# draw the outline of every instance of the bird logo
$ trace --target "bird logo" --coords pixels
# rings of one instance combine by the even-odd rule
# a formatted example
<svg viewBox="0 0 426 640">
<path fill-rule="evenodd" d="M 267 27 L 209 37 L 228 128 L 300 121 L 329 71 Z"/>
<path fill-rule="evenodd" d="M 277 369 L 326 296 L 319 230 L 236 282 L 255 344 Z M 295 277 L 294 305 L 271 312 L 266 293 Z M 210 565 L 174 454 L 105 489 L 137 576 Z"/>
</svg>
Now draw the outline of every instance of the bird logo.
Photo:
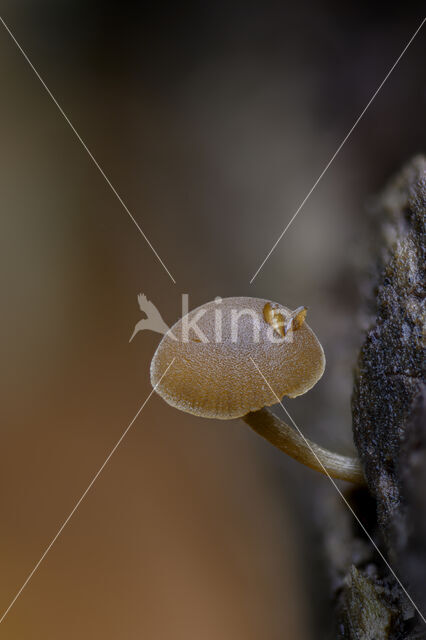
<svg viewBox="0 0 426 640">
<path fill-rule="evenodd" d="M 131 342 L 136 334 L 140 331 L 145 330 L 150 330 L 164 335 L 169 331 L 169 327 L 164 321 L 160 313 L 154 304 L 141 292 L 138 296 L 138 301 L 140 309 L 147 317 L 140 320 L 135 327 L 129 342 Z"/>
</svg>

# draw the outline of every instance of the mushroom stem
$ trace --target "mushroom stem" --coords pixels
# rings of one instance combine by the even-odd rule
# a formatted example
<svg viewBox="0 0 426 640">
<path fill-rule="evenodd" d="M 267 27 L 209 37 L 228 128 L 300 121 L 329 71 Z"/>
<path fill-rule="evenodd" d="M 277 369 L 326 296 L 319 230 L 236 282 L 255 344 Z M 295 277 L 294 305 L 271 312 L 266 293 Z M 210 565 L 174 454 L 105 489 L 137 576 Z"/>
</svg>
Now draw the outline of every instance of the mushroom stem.
<svg viewBox="0 0 426 640">
<path fill-rule="evenodd" d="M 355 457 L 344 456 L 325 449 L 303 437 L 294 429 L 278 418 L 267 409 L 263 409 L 249 413 L 242 418 L 252 429 L 279 449 L 303 464 L 330 477 L 344 480 L 360 485 L 365 484 L 365 477 L 359 459 Z"/>
</svg>

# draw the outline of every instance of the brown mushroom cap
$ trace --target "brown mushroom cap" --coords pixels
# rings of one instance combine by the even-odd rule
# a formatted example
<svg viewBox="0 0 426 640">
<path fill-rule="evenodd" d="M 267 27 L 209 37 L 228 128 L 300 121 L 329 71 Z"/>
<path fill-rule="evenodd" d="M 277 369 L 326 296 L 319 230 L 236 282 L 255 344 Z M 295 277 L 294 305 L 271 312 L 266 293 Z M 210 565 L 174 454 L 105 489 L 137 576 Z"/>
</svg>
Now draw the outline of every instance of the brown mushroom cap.
<svg viewBox="0 0 426 640">
<path fill-rule="evenodd" d="M 286 323 L 291 317 L 291 310 L 268 300 L 245 297 L 234 297 L 207 303 L 190 312 L 186 318 L 190 322 L 200 310 L 205 310 L 204 315 L 197 321 L 197 325 L 207 339 L 207 344 L 191 329 L 186 340 L 183 319 L 179 320 L 171 329 L 174 339 L 168 332 L 159 344 L 151 363 L 151 383 L 166 402 L 179 409 L 198 416 L 223 419 L 232 419 L 277 403 L 277 395 L 280 399 L 284 396 L 295 397 L 304 393 L 314 386 L 323 374 L 325 366 L 324 352 L 316 336 L 305 322 L 281 340 L 278 334 L 273 337 L 280 342 L 271 341 L 273 330 L 263 317 L 263 310 L 268 302 L 279 309 Z M 246 311 L 255 312 L 259 329 L 258 342 L 253 329 L 253 319 Z M 231 321 L 239 313 L 237 341 L 232 333 Z M 252 358 L 273 389 L 275 395 L 262 378 L 250 358 Z M 218 342 L 218 317 L 222 319 L 222 340 Z M 166 376 L 159 382 L 165 370 L 174 358 L 173 364 Z"/>
</svg>

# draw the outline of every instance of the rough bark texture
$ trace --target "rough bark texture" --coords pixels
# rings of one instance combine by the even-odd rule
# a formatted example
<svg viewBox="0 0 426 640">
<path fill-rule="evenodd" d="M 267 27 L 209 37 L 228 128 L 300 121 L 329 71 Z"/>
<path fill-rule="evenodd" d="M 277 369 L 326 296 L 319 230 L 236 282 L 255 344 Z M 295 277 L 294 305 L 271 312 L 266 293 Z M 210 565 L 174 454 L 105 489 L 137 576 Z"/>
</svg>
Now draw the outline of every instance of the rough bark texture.
<svg viewBox="0 0 426 640">
<path fill-rule="evenodd" d="M 374 214 L 380 222 L 379 255 L 372 299 L 372 323 L 362 346 L 356 371 L 352 403 L 354 440 L 366 473 L 368 489 L 349 492 L 347 498 L 421 612 L 426 618 L 426 388 L 425 383 L 423 334 L 424 324 L 425 264 L 426 158 L 417 157 L 390 183 L 376 203 Z M 327 532 L 326 551 L 332 578 L 332 588 L 337 615 L 333 637 L 355 640 L 397 640 L 426 638 L 426 625 L 387 566 L 351 515 L 333 495 L 324 506 L 323 516 L 332 525 L 332 536 Z"/>
</svg>

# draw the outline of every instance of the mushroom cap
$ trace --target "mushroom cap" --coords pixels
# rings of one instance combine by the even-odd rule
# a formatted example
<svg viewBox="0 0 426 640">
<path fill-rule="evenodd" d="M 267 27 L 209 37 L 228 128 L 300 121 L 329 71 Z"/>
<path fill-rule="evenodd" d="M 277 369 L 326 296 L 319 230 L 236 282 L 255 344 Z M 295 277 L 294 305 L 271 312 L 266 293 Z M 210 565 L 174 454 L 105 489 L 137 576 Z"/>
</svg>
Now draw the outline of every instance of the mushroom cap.
<svg viewBox="0 0 426 640">
<path fill-rule="evenodd" d="M 209 302 L 195 309 L 178 321 L 162 339 L 151 362 L 151 383 L 162 398 L 172 406 L 195 415 L 209 418 L 232 419 L 277 403 L 284 396 L 295 397 L 304 393 L 314 386 L 324 373 L 325 359 L 322 347 L 314 333 L 305 322 L 296 330 L 291 330 L 283 340 L 264 319 L 263 310 L 268 302 L 279 309 L 286 323 L 291 317 L 291 310 L 278 304 L 267 300 L 248 297 L 232 297 Z M 196 323 L 203 335 L 185 329 L 185 322 L 191 322 L 198 314 L 202 315 Z M 273 390 L 264 381 L 252 361 L 255 362 Z M 161 381 L 161 377 L 173 359 L 173 365 Z M 259 329 L 258 337 L 253 329 L 255 318 Z M 221 337 L 217 330 L 220 324 L 222 328 Z"/>
</svg>

